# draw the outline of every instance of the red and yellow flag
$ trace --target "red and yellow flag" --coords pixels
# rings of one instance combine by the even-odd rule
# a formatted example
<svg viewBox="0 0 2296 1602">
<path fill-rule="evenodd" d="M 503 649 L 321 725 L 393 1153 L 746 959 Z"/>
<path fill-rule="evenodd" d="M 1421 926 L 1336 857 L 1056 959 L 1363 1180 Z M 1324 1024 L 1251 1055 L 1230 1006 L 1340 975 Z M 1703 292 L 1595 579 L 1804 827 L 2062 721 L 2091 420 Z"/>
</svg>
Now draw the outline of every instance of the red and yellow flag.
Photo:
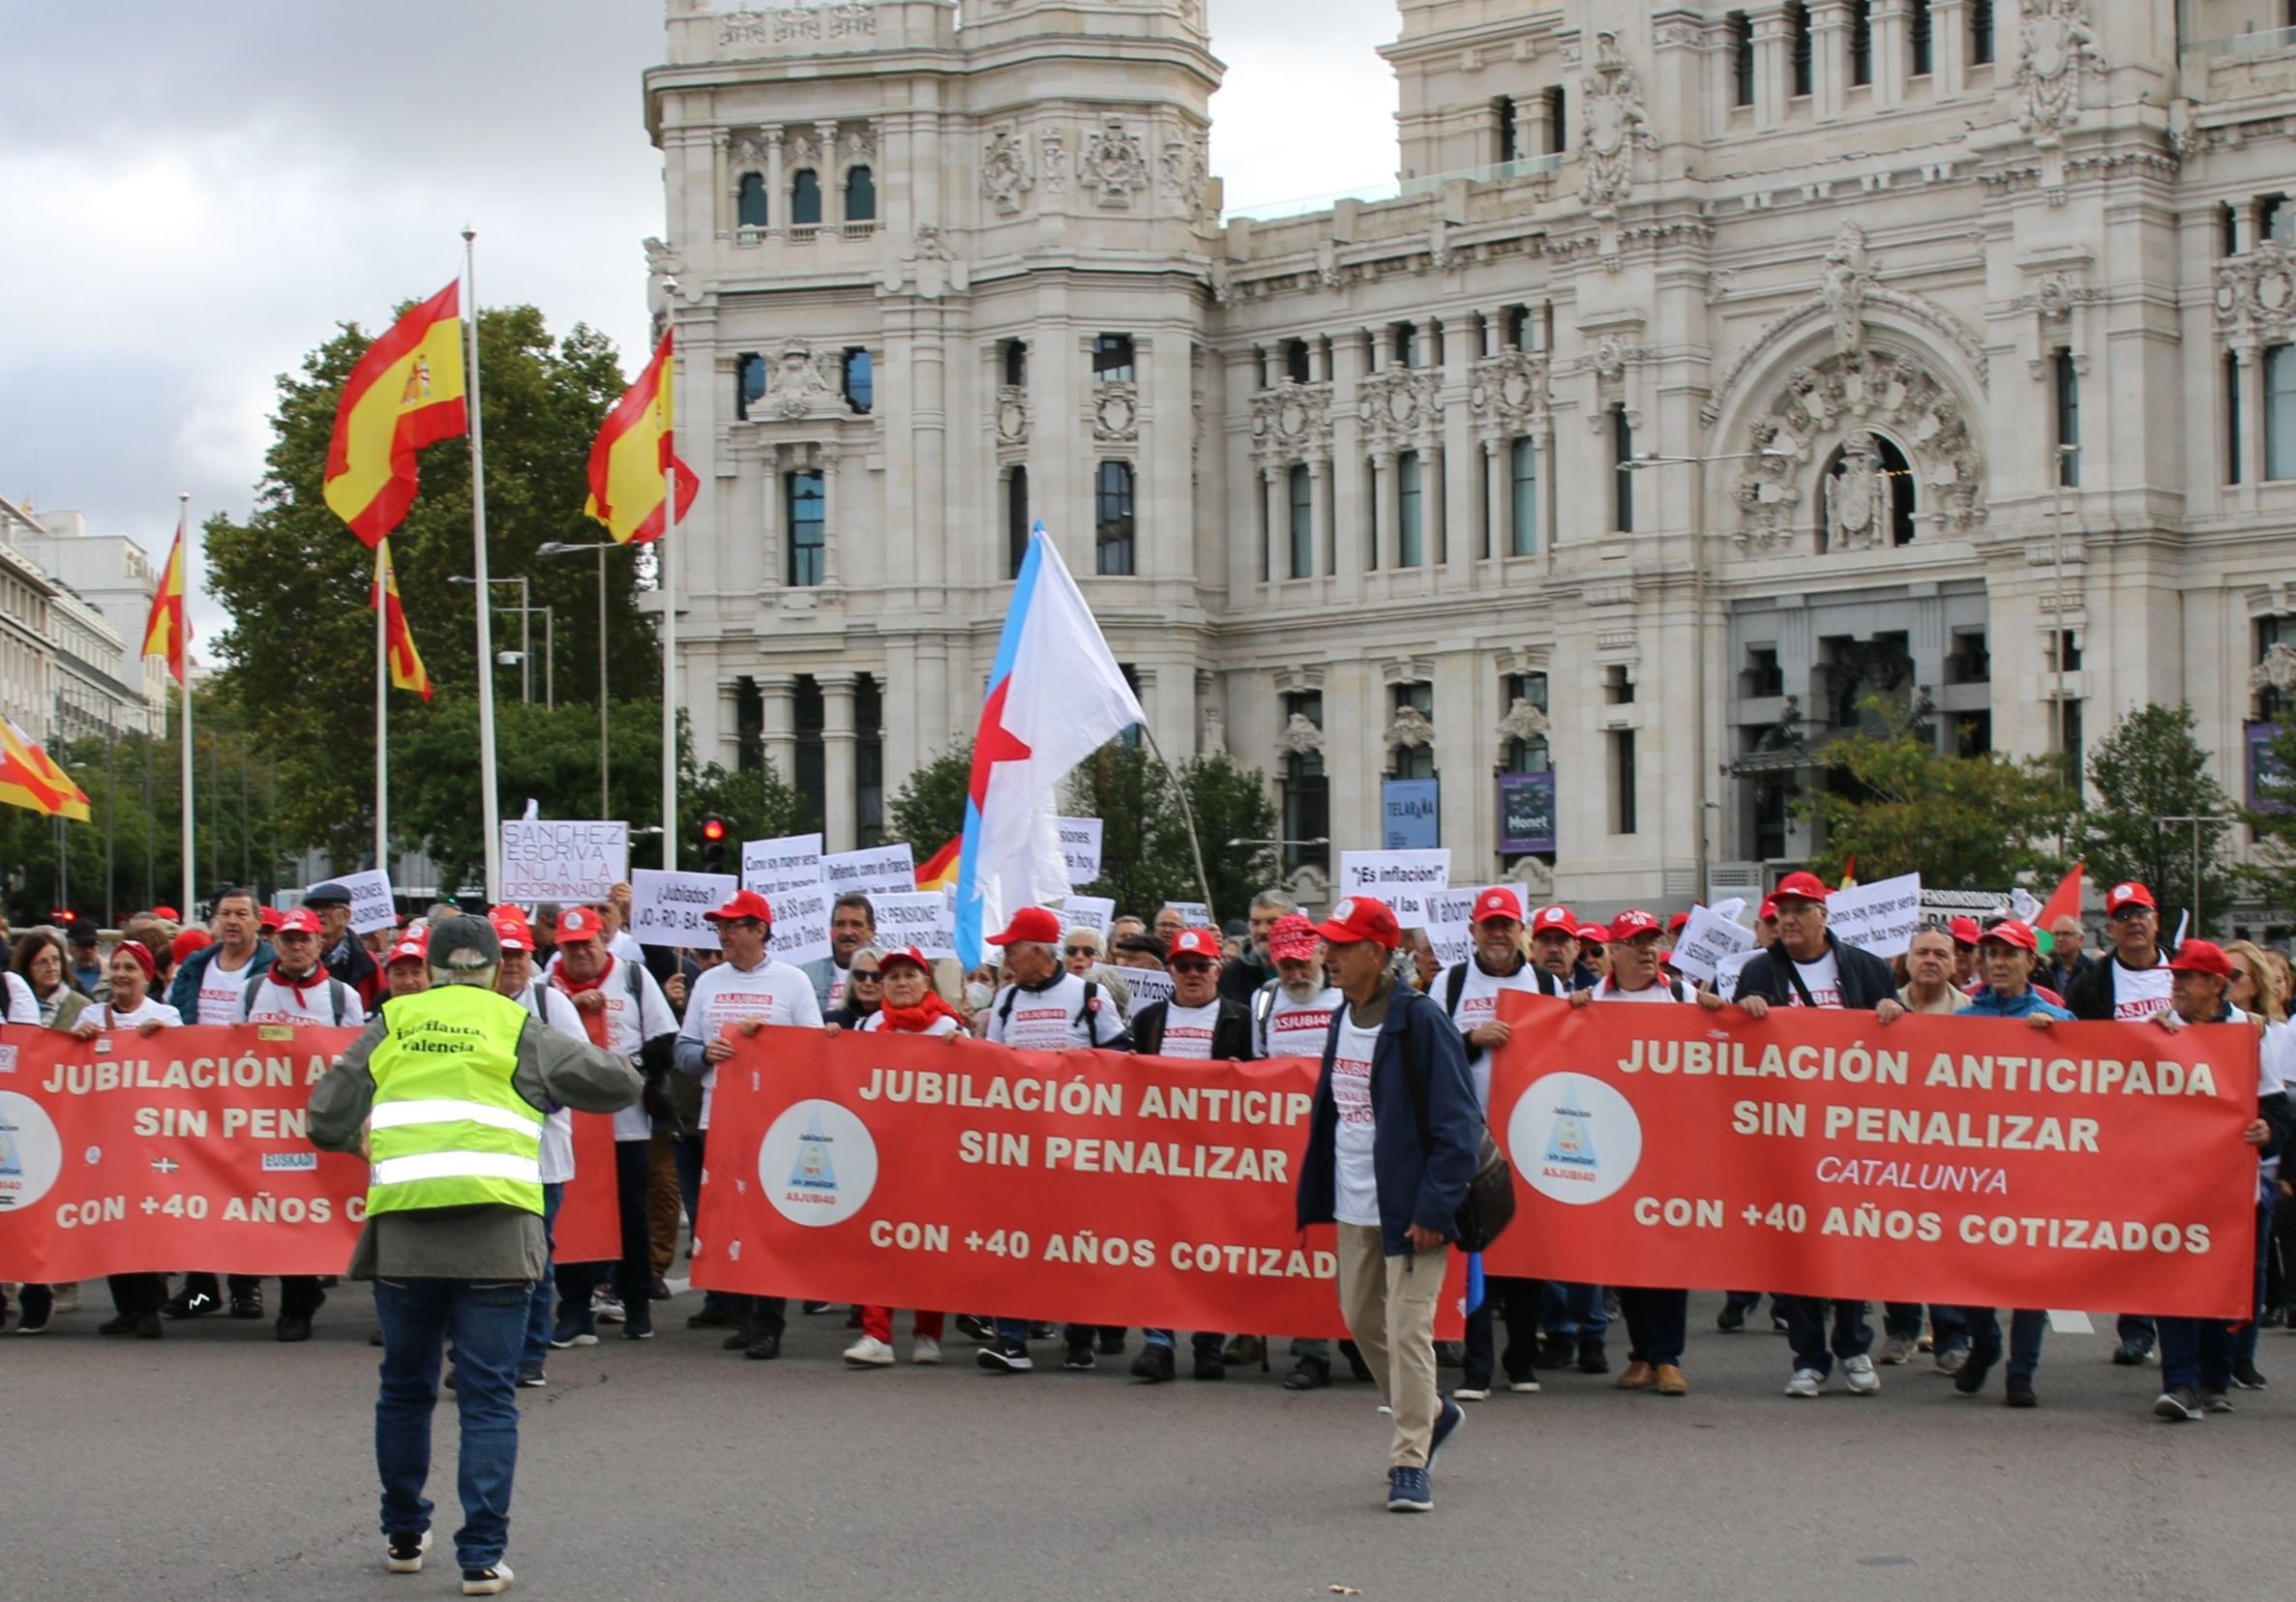
<svg viewBox="0 0 2296 1602">
<path fill-rule="evenodd" d="M 390 682 L 394 688 L 416 691 L 427 700 L 432 699 L 432 688 L 406 623 L 387 540 L 378 544 L 375 578 L 373 589 L 373 605 L 383 613 L 385 645 Z"/>
<path fill-rule="evenodd" d="M 915 882 L 920 892 L 953 887 L 957 882 L 961 867 L 962 836 L 949 841 L 915 870 Z"/>
<path fill-rule="evenodd" d="M 611 411 L 594 441 L 587 471 L 589 490 L 584 513 L 606 526 L 616 543 L 648 543 L 664 534 L 665 473 L 674 467 L 676 478 L 676 517 L 685 517 L 700 488 L 697 476 L 674 455 L 672 350 L 673 332 L 666 331 L 644 371 Z"/>
<path fill-rule="evenodd" d="M 0 717 L 0 803 L 84 822 L 90 818 L 90 801 L 46 753 L 12 721 Z"/>
<path fill-rule="evenodd" d="M 165 661 L 169 672 L 180 687 L 186 683 L 190 631 L 186 607 L 186 513 L 179 513 L 179 525 L 171 550 L 153 599 L 141 653 L 143 658 L 160 657 Z"/>
<path fill-rule="evenodd" d="M 416 454 L 425 445 L 466 433 L 465 382 L 458 282 L 403 315 L 360 359 L 345 381 L 330 445 L 324 487 L 325 501 L 368 546 L 374 547 L 402 522 L 419 487 Z"/>
</svg>

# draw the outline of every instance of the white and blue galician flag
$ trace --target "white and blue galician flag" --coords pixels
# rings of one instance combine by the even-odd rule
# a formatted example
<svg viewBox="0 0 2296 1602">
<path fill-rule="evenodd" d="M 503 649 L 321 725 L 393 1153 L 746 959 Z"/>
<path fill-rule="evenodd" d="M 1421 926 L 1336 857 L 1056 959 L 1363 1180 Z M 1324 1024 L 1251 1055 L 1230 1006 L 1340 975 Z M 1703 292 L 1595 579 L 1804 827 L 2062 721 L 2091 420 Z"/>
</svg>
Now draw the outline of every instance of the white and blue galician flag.
<svg viewBox="0 0 2296 1602">
<path fill-rule="evenodd" d="M 1034 527 L 1004 624 L 974 743 L 956 899 L 956 950 L 968 969 L 980 963 L 985 936 L 1002 929 L 1017 909 L 1067 895 L 1071 889 L 1058 827 L 1058 790 L 1062 780 L 1087 756 L 1146 717 L 1078 587 L 1040 522 Z"/>
</svg>

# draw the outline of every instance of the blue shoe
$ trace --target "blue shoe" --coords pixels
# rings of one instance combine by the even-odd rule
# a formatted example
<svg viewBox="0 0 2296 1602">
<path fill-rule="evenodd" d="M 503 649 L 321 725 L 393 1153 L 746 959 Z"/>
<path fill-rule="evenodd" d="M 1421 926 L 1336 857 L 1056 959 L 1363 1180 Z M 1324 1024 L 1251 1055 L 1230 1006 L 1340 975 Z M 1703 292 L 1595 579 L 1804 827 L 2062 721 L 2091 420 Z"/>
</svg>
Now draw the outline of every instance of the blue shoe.
<svg viewBox="0 0 2296 1602">
<path fill-rule="evenodd" d="M 1390 1468 L 1388 1476 L 1389 1488 L 1387 1508 L 1392 1512 L 1431 1512 L 1434 1506 L 1429 1472 L 1424 1468 L 1396 1467 Z"/>
<path fill-rule="evenodd" d="M 1455 1400 L 1446 1398 L 1443 1402 L 1443 1410 L 1432 1428 L 1427 1466 L 1431 1468 L 1445 1443 L 1454 1435 L 1465 1419 L 1465 1410 Z"/>
</svg>

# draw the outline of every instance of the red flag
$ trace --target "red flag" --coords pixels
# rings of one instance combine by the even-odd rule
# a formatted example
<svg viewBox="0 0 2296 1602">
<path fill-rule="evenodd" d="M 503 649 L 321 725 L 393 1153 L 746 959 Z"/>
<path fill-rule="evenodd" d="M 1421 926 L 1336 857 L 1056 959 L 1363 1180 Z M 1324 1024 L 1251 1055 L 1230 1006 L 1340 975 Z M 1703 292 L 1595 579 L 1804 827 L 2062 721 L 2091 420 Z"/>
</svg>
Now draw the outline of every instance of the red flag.
<svg viewBox="0 0 2296 1602">
<path fill-rule="evenodd" d="M 2083 900 L 2085 860 L 2078 863 L 2061 881 L 2043 907 L 2039 915 L 2037 930 L 2044 952 L 2053 952 L 2053 941 L 2049 931 L 2058 919 L 2065 916 L 2079 916 Z"/>
</svg>

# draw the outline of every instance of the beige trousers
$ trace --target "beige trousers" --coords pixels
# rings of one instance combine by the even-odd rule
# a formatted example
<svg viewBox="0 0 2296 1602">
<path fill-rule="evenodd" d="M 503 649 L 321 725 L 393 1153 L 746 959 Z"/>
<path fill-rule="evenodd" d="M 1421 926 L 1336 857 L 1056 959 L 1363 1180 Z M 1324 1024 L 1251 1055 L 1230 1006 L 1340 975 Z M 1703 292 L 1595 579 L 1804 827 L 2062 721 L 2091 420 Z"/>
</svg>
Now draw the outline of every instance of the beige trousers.
<svg viewBox="0 0 2296 1602">
<path fill-rule="evenodd" d="M 1432 1431 L 1441 1409 L 1433 1333 L 1436 1311 L 1447 1265 L 1447 1244 L 1430 1253 L 1387 1257 L 1379 1228 L 1341 1224 L 1337 1226 L 1338 1289 L 1343 1317 L 1393 1416 L 1392 1466 L 1421 1468 L 1427 1467 Z"/>
</svg>

